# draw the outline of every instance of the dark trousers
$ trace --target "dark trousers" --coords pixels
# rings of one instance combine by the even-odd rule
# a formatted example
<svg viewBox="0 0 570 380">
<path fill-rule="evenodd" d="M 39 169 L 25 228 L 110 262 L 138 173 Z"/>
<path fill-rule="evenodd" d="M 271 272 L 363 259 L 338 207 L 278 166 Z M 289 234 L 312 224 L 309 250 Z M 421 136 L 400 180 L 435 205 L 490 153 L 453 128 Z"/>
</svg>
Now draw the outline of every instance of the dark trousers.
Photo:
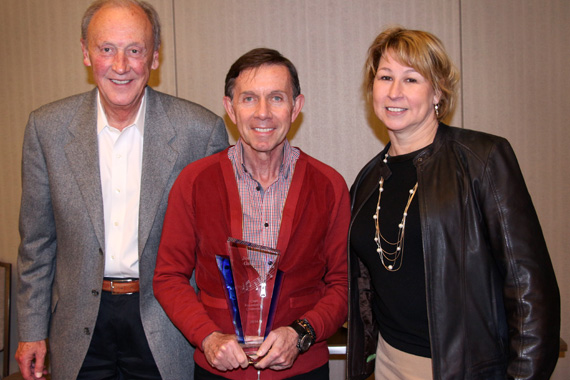
<svg viewBox="0 0 570 380">
<path fill-rule="evenodd" d="M 161 380 L 160 375 L 146 339 L 140 316 L 139 301 L 139 293 L 127 295 L 113 295 L 109 292 L 102 291 L 100 308 L 92 338 L 91 343 L 77 379 L 84 380 Z"/>
<path fill-rule="evenodd" d="M 326 364 L 316 369 L 311 371 L 304 374 L 297 375 L 289 378 L 286 380 L 329 380 L 329 366 L 328 361 Z M 195 364 L 194 376 L 194 380 L 225 380 L 228 378 L 214 374 L 199 366 Z M 263 378 L 263 374 L 261 377 Z"/>
</svg>

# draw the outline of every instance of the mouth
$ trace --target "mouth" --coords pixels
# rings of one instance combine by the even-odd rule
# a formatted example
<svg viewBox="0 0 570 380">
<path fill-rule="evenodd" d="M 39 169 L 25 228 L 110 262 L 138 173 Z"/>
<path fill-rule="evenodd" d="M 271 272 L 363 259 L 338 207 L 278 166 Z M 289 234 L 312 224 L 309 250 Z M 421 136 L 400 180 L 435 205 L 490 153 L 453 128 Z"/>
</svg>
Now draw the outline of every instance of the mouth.
<svg viewBox="0 0 570 380">
<path fill-rule="evenodd" d="M 390 112 L 402 112 L 407 110 L 406 108 L 392 107 L 386 107 L 386 109 Z"/>
<path fill-rule="evenodd" d="M 112 82 L 115 84 L 122 85 L 127 84 L 131 82 L 131 80 L 119 80 L 111 79 L 111 83 Z"/>
<path fill-rule="evenodd" d="M 254 128 L 255 131 L 258 132 L 262 133 L 269 132 L 273 130 L 273 128 Z"/>
</svg>

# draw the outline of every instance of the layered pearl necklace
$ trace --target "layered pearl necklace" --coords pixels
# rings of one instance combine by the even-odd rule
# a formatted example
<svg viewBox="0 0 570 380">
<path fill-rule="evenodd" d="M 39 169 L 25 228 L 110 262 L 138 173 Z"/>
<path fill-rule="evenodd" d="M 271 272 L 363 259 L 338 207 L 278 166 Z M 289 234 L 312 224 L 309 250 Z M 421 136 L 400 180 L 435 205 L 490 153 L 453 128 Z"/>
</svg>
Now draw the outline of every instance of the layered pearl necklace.
<svg viewBox="0 0 570 380">
<path fill-rule="evenodd" d="M 380 256 L 383 266 L 389 271 L 393 272 L 398 271 L 401 267 L 403 262 L 405 227 L 408 210 L 418 187 L 417 181 L 413 188 L 409 190 L 409 197 L 403 213 L 402 219 L 399 225 L 398 236 L 396 242 L 390 242 L 381 234 L 379 224 L 379 218 L 381 195 L 384 190 L 383 185 L 385 179 L 381 176 L 379 183 L 379 193 L 375 215 L 372 216 L 375 222 L 375 235 L 374 240 L 377 246 L 377 251 Z M 395 250 L 391 252 L 383 249 L 381 245 L 381 240 L 392 247 L 395 246 Z M 383 162 L 387 164 L 388 154 L 386 154 Z"/>
</svg>

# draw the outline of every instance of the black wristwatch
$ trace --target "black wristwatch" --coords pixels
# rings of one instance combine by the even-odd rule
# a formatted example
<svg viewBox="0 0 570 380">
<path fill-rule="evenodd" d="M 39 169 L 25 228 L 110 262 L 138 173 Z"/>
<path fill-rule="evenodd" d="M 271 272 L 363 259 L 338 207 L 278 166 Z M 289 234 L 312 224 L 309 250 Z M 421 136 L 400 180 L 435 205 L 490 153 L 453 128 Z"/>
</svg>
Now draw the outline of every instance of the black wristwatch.
<svg viewBox="0 0 570 380">
<path fill-rule="evenodd" d="M 297 332 L 299 336 L 298 338 L 297 347 L 300 353 L 306 352 L 315 341 L 314 331 L 306 319 L 302 320 L 297 320 L 293 322 L 290 326 Z"/>
</svg>

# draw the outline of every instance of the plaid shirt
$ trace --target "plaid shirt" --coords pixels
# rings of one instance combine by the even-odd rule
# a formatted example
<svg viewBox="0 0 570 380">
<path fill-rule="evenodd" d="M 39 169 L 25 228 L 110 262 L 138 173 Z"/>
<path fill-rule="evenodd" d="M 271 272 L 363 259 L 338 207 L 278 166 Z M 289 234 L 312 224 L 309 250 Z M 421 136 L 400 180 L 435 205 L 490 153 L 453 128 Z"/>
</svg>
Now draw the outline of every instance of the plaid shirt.
<svg viewBox="0 0 570 380">
<path fill-rule="evenodd" d="M 243 160 L 243 143 L 240 138 L 234 147 L 229 147 L 228 156 L 233 165 L 236 180 L 240 197 L 243 217 L 242 222 L 242 239 L 256 244 L 276 248 L 278 239 L 282 216 L 282 212 L 292 179 L 296 162 L 300 154 L 299 149 L 292 147 L 285 139 L 283 159 L 277 180 L 265 189 L 248 173 Z M 263 268 L 256 268 L 261 275 Z"/>
</svg>

